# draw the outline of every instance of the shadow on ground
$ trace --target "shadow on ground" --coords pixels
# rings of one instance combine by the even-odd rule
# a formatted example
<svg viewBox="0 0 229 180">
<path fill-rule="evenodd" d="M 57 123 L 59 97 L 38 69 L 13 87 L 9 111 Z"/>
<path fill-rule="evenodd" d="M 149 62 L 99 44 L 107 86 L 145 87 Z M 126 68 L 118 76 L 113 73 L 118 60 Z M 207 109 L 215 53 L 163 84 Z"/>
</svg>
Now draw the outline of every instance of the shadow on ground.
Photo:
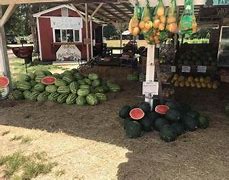
<svg viewBox="0 0 229 180">
<path fill-rule="evenodd" d="M 223 109 L 224 105 L 229 99 L 229 85 L 223 85 L 223 88 L 213 91 L 187 89 L 185 92 L 182 88 L 177 90 L 177 99 L 190 103 L 196 109 L 208 114 L 211 118 L 211 125 L 209 129 L 186 134 L 178 138 L 178 140 L 172 143 L 165 143 L 160 140 L 157 132 L 149 133 L 138 139 L 126 139 L 124 132 L 117 114 L 121 106 L 128 104 L 133 104 L 139 101 L 138 95 L 140 95 L 141 89 L 141 84 L 132 82 L 120 81 L 124 90 L 121 93 L 109 95 L 109 101 L 94 107 L 81 107 L 61 105 L 48 102 L 44 103 L 35 103 L 22 101 L 20 102 L 5 101 L 0 103 L 0 124 L 3 125 L 35 129 L 45 130 L 49 132 L 57 132 L 61 131 L 69 135 L 106 143 L 113 144 L 117 146 L 126 148 L 130 151 L 126 155 L 128 162 L 122 163 L 118 166 L 117 179 L 121 180 L 170 179 L 224 179 L 229 176 L 229 144 L 228 140 L 229 132 L 229 121 L 223 114 Z"/>
</svg>

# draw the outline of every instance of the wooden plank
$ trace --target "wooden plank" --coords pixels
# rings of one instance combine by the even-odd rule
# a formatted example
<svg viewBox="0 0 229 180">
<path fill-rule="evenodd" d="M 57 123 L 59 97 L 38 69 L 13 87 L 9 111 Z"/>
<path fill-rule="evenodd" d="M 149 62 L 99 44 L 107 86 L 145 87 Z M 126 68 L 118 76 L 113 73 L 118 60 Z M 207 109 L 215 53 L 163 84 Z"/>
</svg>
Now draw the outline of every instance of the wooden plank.
<svg viewBox="0 0 229 180">
<path fill-rule="evenodd" d="M 1 28 L 0 26 L 0 72 L 4 72 L 2 73 L 7 76 L 10 80 L 10 88 L 11 86 L 11 77 L 10 72 L 9 61 L 7 52 L 6 39 L 4 27 L 3 25 Z M 1 17 L 3 13 L 2 12 L 2 8 L 0 4 L 0 17 Z"/>
<path fill-rule="evenodd" d="M 110 11 L 108 9 L 107 10 L 105 6 L 104 6 L 100 9 L 107 13 L 112 15 L 112 16 L 116 18 L 117 22 L 120 22 L 120 20 L 123 21 L 127 21 L 127 19 L 125 19 L 125 18 L 120 16 L 120 15 Z"/>
<path fill-rule="evenodd" d="M 0 0 L 0 5 L 18 4 L 25 4 L 29 3 L 27 4 L 38 3 L 62 3 L 60 2 L 70 3 L 74 2 L 75 3 L 103 3 L 118 2 L 118 0 Z"/>
<path fill-rule="evenodd" d="M 131 18 L 131 15 L 127 14 L 125 11 L 120 8 L 118 8 L 115 4 L 109 3 L 109 6 L 116 10 L 118 12 L 119 12 L 125 16 L 123 17 Z"/>
<path fill-rule="evenodd" d="M 7 9 L 3 16 L 1 17 L 0 22 L 0 26 L 2 27 L 8 20 L 13 13 L 17 6 L 18 5 L 12 4 L 10 4 L 7 8 Z"/>
<path fill-rule="evenodd" d="M 134 9 L 131 5 L 130 3 L 122 3 L 122 5 L 132 13 L 133 13 Z"/>
</svg>

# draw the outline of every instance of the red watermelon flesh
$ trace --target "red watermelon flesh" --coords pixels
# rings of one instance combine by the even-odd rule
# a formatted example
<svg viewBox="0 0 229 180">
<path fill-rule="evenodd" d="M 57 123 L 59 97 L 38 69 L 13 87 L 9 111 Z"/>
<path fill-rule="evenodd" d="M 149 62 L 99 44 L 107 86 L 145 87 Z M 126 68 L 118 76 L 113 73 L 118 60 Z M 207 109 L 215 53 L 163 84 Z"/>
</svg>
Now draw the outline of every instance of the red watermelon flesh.
<svg viewBox="0 0 229 180">
<path fill-rule="evenodd" d="M 4 88 L 8 86 L 9 84 L 9 79 L 7 77 L 3 76 L 1 76 L 0 79 L 0 88 Z"/>
<path fill-rule="evenodd" d="M 42 77 L 41 83 L 47 85 L 51 85 L 55 83 L 56 79 L 56 78 L 51 76 L 47 76 L 43 78 Z"/>
<path fill-rule="evenodd" d="M 157 105 L 155 108 L 155 112 L 156 112 L 160 114 L 166 114 L 169 109 L 169 107 L 165 105 Z"/>
<path fill-rule="evenodd" d="M 144 111 L 142 109 L 138 108 L 135 108 L 131 110 L 129 114 L 131 118 L 135 120 L 139 120 L 143 118 L 145 115 Z"/>
</svg>

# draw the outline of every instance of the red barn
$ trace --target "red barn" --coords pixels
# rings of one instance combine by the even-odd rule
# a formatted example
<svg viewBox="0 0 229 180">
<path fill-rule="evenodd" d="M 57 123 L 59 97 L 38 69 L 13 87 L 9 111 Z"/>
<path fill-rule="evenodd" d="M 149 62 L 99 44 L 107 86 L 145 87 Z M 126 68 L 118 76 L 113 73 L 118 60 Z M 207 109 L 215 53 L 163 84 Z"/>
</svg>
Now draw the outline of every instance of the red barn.
<svg viewBox="0 0 229 180">
<path fill-rule="evenodd" d="M 69 60 L 86 59 L 87 55 L 86 44 L 83 43 L 86 37 L 85 23 L 82 18 L 74 8 L 70 6 L 66 5 L 62 5 L 37 13 L 33 15 L 37 20 L 37 27 L 39 47 L 40 59 L 47 62 L 50 61 L 60 61 Z M 102 45 L 102 26 L 100 26 L 96 23 L 93 22 L 93 39 L 94 45 L 98 45 L 98 44 Z"/>
</svg>

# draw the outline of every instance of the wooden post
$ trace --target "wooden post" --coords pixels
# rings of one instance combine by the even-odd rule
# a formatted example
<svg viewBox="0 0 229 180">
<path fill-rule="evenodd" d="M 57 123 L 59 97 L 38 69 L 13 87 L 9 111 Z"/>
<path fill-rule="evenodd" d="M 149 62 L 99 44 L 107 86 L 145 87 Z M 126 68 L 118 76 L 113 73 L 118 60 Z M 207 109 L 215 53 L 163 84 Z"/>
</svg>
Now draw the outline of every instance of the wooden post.
<svg viewBox="0 0 229 180">
<path fill-rule="evenodd" d="M 147 48 L 147 54 L 146 71 L 146 82 L 154 81 L 155 79 L 155 45 L 148 45 Z M 149 94 L 145 96 L 145 102 L 151 103 L 150 104 L 152 109 L 153 105 L 153 97 Z"/>
<path fill-rule="evenodd" d="M 88 37 L 89 39 L 88 23 L 88 5 L 89 4 L 85 3 L 85 22 L 86 36 L 86 47 L 87 57 L 87 61 L 91 60 L 90 59 L 89 50 Z"/>
<path fill-rule="evenodd" d="M 10 83 L 11 81 L 11 77 L 10 72 L 9 61 L 7 51 L 6 39 L 5 35 L 4 24 L 1 26 L 0 27 L 0 73 L 2 73 L 10 79 Z M 1 18 L 3 14 L 2 10 L 2 6 L 0 6 L 0 16 Z"/>
<path fill-rule="evenodd" d="M 93 27 L 92 18 L 90 18 L 90 37 L 91 51 L 91 57 L 92 59 L 94 55 L 93 54 Z"/>
</svg>

